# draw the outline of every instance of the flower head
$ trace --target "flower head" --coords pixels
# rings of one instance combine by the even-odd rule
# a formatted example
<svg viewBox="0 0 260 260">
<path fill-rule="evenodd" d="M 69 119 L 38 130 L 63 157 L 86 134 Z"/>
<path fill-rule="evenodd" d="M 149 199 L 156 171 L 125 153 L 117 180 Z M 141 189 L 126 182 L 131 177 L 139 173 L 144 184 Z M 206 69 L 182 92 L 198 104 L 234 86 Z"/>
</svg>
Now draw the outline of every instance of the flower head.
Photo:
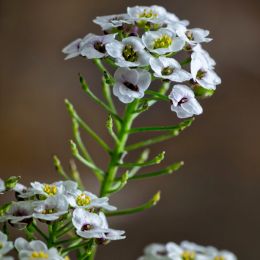
<svg viewBox="0 0 260 260">
<path fill-rule="evenodd" d="M 6 256 L 5 256 L 7 253 L 13 249 L 13 242 L 9 241 L 8 242 L 7 235 L 0 231 L 0 259 L 5 260 L 11 260 L 14 258 Z"/>
<path fill-rule="evenodd" d="M 71 207 L 76 208 L 95 209 L 104 209 L 109 211 L 116 210 L 116 207 L 112 206 L 108 204 L 108 197 L 105 197 L 99 198 L 95 195 L 92 193 L 86 191 L 76 190 L 76 191 L 70 194 L 67 198 L 68 201 Z"/>
<path fill-rule="evenodd" d="M 154 5 L 149 7 L 147 6 L 141 6 L 129 7 L 127 8 L 127 12 L 131 19 L 138 22 L 146 22 L 158 24 L 156 23 L 162 23 L 162 22 L 166 16 L 167 13 L 165 8 L 158 6 Z"/>
<path fill-rule="evenodd" d="M 116 81 L 113 88 L 113 93 L 118 97 L 121 102 L 125 103 L 129 103 L 133 101 L 133 100 L 137 98 L 141 98 L 144 96 L 144 92 L 149 86 L 151 82 L 151 77 L 150 73 L 145 70 L 139 69 L 118 68 L 116 71 L 114 76 Z"/>
<path fill-rule="evenodd" d="M 45 243 L 39 240 L 34 240 L 30 242 L 27 241 L 23 238 L 17 238 L 15 242 L 15 247 L 17 250 L 19 254 L 19 259 L 22 260 L 33 260 L 33 259 L 37 260 L 41 259 L 58 260 L 63 260 L 63 259 L 59 254 L 56 248 L 50 248 L 49 250 Z"/>
<path fill-rule="evenodd" d="M 76 232 L 79 236 L 87 239 L 91 238 L 95 238 L 109 240 L 116 240 L 126 238 L 123 236 L 124 232 L 124 231 L 117 230 L 111 229 L 108 226 L 104 213 L 100 212 L 99 214 L 93 213 L 91 213 L 82 208 L 78 208 L 74 210 L 73 215 L 72 221 L 75 228 L 76 228 Z"/>
<path fill-rule="evenodd" d="M 169 260 L 173 259 L 169 257 L 167 249 L 165 245 L 161 244 L 154 243 L 152 244 L 147 246 L 144 250 L 144 256 L 141 257 L 137 259 L 139 260 Z"/>
<path fill-rule="evenodd" d="M 89 59 L 100 58 L 107 56 L 106 47 L 107 44 L 114 40 L 115 36 L 115 34 L 105 35 L 101 36 L 93 34 L 88 34 L 84 39 L 84 40 L 82 43 L 81 52 L 79 53 L 83 56 L 85 56 Z"/>
<path fill-rule="evenodd" d="M 93 22 L 101 26 L 102 30 L 105 31 L 106 31 L 123 26 L 125 24 L 131 24 L 132 22 L 132 21 L 129 16 L 130 15 L 124 14 L 117 14 L 115 15 L 102 16 L 96 17 L 93 21 Z"/>
<path fill-rule="evenodd" d="M 19 201 L 21 202 L 16 202 L 12 203 L 10 207 L 4 215 L 0 217 L 0 222 L 4 222 L 8 221 L 8 222 L 16 227 L 21 228 L 25 227 L 27 224 L 31 222 L 33 216 L 34 208 L 33 201 Z"/>
<path fill-rule="evenodd" d="M 154 53 L 161 55 L 169 53 L 176 52 L 182 50 L 185 44 L 185 41 L 177 36 L 174 32 L 168 29 L 163 28 L 156 31 L 149 31 L 145 33 L 142 37 L 142 40 L 147 49 L 151 52 Z"/>
<path fill-rule="evenodd" d="M 151 58 L 150 60 L 150 64 L 152 69 L 155 73 L 154 74 L 155 77 L 160 78 L 166 79 L 177 82 L 182 82 L 191 79 L 191 74 L 188 72 L 182 69 L 180 63 L 179 65 L 178 61 L 172 58 L 162 57 L 158 57 L 160 58 Z"/>
<path fill-rule="evenodd" d="M 188 87 L 185 85 L 180 85 L 180 84 L 174 86 L 169 96 L 170 99 L 172 103 L 171 108 L 171 110 L 176 112 L 178 117 L 181 118 L 185 118 L 190 117 L 194 115 L 198 115 L 202 113 L 202 108 L 198 102 L 195 98 L 194 92 Z"/>
<path fill-rule="evenodd" d="M 59 195 L 55 196 L 52 196 L 43 201 L 37 201 L 34 203 L 36 207 L 35 208 L 35 213 L 33 214 L 34 218 L 49 221 L 53 221 L 58 219 L 63 215 L 65 215 L 68 211 L 68 207 L 69 205 L 65 196 L 63 195 Z"/>
<path fill-rule="evenodd" d="M 106 47 L 108 54 L 116 60 L 116 64 L 120 67 L 131 67 L 144 66 L 149 64 L 149 59 L 151 56 L 144 50 L 145 46 L 143 45 L 141 40 L 137 37 L 132 36 L 124 39 L 123 38 L 122 42 L 116 40 L 106 45 Z"/>
</svg>

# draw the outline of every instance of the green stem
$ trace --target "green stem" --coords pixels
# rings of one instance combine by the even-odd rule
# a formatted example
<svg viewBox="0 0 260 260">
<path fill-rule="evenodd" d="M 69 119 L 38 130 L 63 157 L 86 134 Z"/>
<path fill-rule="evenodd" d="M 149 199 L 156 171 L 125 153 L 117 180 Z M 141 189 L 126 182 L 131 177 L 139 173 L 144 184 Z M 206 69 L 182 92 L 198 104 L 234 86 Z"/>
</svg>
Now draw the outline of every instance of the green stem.
<svg viewBox="0 0 260 260">
<path fill-rule="evenodd" d="M 139 179 L 143 179 L 155 177 L 166 175 L 168 175 L 179 169 L 184 165 L 184 162 L 182 160 L 181 162 L 175 163 L 169 166 L 162 170 L 157 171 L 145 174 L 141 174 L 133 176 L 134 177 L 129 178 L 130 180 Z"/>
<path fill-rule="evenodd" d="M 118 143 L 115 144 L 115 148 L 114 149 L 111 153 L 111 160 L 109 164 L 108 169 L 101 187 L 100 196 L 102 197 L 109 193 L 110 188 L 113 183 L 114 179 L 115 179 L 118 168 L 118 162 L 120 162 L 122 157 L 129 134 L 132 124 L 137 115 L 133 112 L 135 111 L 138 104 L 138 100 L 136 100 L 131 103 L 127 105 L 120 131 L 118 135 Z"/>
<path fill-rule="evenodd" d="M 160 199 L 160 192 L 157 192 L 153 197 L 153 198 L 146 203 L 140 206 L 133 208 L 132 208 L 121 210 L 110 212 L 106 212 L 106 216 L 111 216 L 126 215 L 133 214 L 139 212 L 141 212 L 152 207 L 156 205 Z"/>
<path fill-rule="evenodd" d="M 34 229 L 47 241 L 48 241 L 48 237 L 44 234 L 42 230 L 38 228 L 36 224 L 33 222 L 31 223 L 33 224 L 31 224 Z"/>
</svg>

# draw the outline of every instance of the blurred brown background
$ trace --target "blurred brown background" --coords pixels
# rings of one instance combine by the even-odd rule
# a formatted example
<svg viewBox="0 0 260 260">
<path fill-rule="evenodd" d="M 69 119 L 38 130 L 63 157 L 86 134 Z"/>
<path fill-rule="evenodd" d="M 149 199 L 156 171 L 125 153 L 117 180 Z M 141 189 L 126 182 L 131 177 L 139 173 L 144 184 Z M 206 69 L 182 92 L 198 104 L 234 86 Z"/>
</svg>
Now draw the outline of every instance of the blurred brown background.
<svg viewBox="0 0 260 260">
<path fill-rule="evenodd" d="M 213 98 L 203 101 L 204 114 L 196 119 L 195 123 L 179 137 L 161 145 L 152 147 L 152 156 L 162 150 L 168 151 L 165 165 L 181 159 L 185 160 L 185 167 L 176 174 L 154 180 L 138 181 L 130 183 L 124 191 L 112 198 L 112 202 L 122 208 L 140 204 L 147 200 L 158 190 L 162 190 L 162 199 L 157 207 L 136 215 L 111 219 L 113 226 L 127 231 L 127 240 L 115 242 L 104 248 L 100 248 L 97 259 L 133 260 L 142 254 L 142 250 L 145 245 L 152 242 L 180 241 L 186 239 L 203 244 L 211 244 L 221 248 L 227 248 L 235 252 L 241 260 L 260 260 L 259 250 L 260 214 L 259 204 L 260 194 L 259 134 L 260 130 L 259 113 L 260 78 L 258 61 L 260 41 L 259 30 L 259 0 L 217 0 L 119 1 L 47 0 L 43 1 L 27 0 L 0 0 L 0 6 L 0 123 L 0 170 L 2 178 L 12 175 L 21 175 L 25 184 L 32 180 L 53 181 L 59 179 L 52 165 L 51 154 L 58 154 L 66 166 L 70 156 L 68 141 L 71 136 L 71 125 L 63 102 L 65 97 L 70 99 L 90 125 L 109 140 L 104 127 L 105 114 L 91 101 L 81 91 L 78 81 L 77 72 L 84 74 L 93 89 L 100 94 L 100 75 L 92 63 L 79 58 L 64 63 L 61 50 L 68 42 L 89 32 L 100 34 L 99 27 L 91 22 L 96 16 L 123 12 L 127 6 L 156 4 L 165 6 L 169 11 L 174 12 L 181 18 L 190 20 L 192 27 L 209 28 L 214 41 L 206 46 L 217 62 L 217 71 L 224 81 Z M 176 118 L 167 105 L 160 105 L 160 109 L 154 109 L 143 116 L 136 124 L 160 124 L 177 122 Z M 99 166 L 106 167 L 107 157 L 100 156 L 100 150 L 91 139 L 86 140 Z M 85 182 L 90 190 L 97 192 L 97 184 L 89 171 L 81 167 Z"/>
</svg>

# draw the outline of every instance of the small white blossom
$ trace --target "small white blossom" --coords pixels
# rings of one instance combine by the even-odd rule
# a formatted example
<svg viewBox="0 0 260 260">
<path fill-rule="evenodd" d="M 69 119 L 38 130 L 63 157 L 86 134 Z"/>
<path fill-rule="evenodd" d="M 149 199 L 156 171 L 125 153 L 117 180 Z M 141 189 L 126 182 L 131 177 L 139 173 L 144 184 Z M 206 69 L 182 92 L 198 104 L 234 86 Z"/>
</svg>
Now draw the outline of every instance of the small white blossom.
<svg viewBox="0 0 260 260">
<path fill-rule="evenodd" d="M 91 209 L 95 208 L 100 209 L 104 209 L 110 211 L 116 210 L 116 207 L 112 206 L 108 203 L 109 198 L 107 197 L 98 198 L 97 196 L 92 193 L 85 191 L 77 190 L 67 196 L 67 200 L 72 208 L 80 208 Z"/>
<path fill-rule="evenodd" d="M 187 250 L 196 252 L 207 256 L 208 257 L 207 260 L 237 260 L 236 256 L 233 253 L 226 250 L 219 250 L 214 247 L 210 246 L 202 246 L 192 242 L 187 241 L 183 241 L 180 245 L 184 250 Z"/>
<path fill-rule="evenodd" d="M 106 46 L 107 53 L 112 57 L 116 59 L 116 64 L 120 67 L 133 67 L 144 66 L 149 64 L 149 60 L 151 56 L 144 50 L 145 46 L 143 45 L 141 40 L 137 37 L 132 36 L 124 39 L 123 38 L 122 42 L 115 40 L 108 44 Z"/>
<path fill-rule="evenodd" d="M 193 59 L 196 59 L 198 55 L 200 59 L 204 59 L 210 69 L 213 69 L 216 64 L 215 60 L 211 57 L 207 51 L 202 48 L 200 44 L 194 45 L 192 49 L 193 51 L 192 55 Z"/>
<path fill-rule="evenodd" d="M 121 102 L 126 103 L 131 103 L 134 99 L 138 98 L 142 98 L 144 96 L 144 92 L 149 86 L 151 82 L 151 77 L 150 73 L 145 70 L 138 69 L 118 68 L 116 71 L 114 76 L 116 81 L 113 87 L 113 91 L 114 95 L 118 97 Z"/>
<path fill-rule="evenodd" d="M 67 55 L 65 58 L 65 60 L 70 59 L 75 57 L 80 56 L 81 52 L 82 42 L 83 44 L 82 38 L 79 38 L 75 40 L 69 44 L 67 46 L 63 48 L 62 52 Z"/>
<path fill-rule="evenodd" d="M 177 35 L 186 42 L 191 45 L 193 45 L 204 42 L 209 42 L 213 39 L 211 38 L 207 38 L 208 34 L 209 36 L 209 32 L 210 31 L 199 28 L 187 29 L 184 27 L 179 27 L 176 31 Z"/>
<path fill-rule="evenodd" d="M 177 36 L 174 32 L 168 29 L 166 29 L 162 28 L 157 31 L 149 31 L 145 33 L 142 37 L 142 40 L 147 49 L 152 52 L 161 55 L 182 50 L 185 44 L 185 41 Z"/>
<path fill-rule="evenodd" d="M 36 182 L 32 182 L 31 184 L 31 188 L 28 188 L 28 191 L 21 194 L 20 195 L 21 198 L 26 198 L 38 195 L 43 197 L 43 199 L 49 197 L 57 195 L 61 195 L 61 194 L 66 196 L 67 194 L 72 192 L 76 190 L 77 188 L 77 183 L 73 181 L 67 180 L 69 181 L 63 181 L 55 182 L 51 184 Z"/>
<path fill-rule="evenodd" d="M 167 12 L 166 16 L 164 20 L 164 23 L 170 27 L 172 26 L 175 27 L 177 25 L 181 25 L 185 27 L 189 25 L 189 21 L 187 20 L 181 20 L 173 13 Z"/>
<path fill-rule="evenodd" d="M 111 229 L 108 226 L 104 213 L 100 212 L 99 214 L 93 213 L 91 213 L 81 208 L 74 209 L 72 221 L 74 226 L 76 229 L 76 233 L 80 236 L 87 239 L 93 238 L 97 238 L 107 240 L 114 240 L 125 239 L 124 235 L 123 237 L 124 231 Z"/>
<path fill-rule="evenodd" d="M 28 224 L 31 220 L 33 215 L 34 209 L 33 201 L 19 201 L 21 202 L 16 202 L 12 203 L 10 207 L 4 215 L 0 217 L 0 222 L 4 222 L 9 221 L 10 223 L 11 224 L 19 228 L 22 228 Z"/>
<path fill-rule="evenodd" d="M 83 42 L 82 45 L 80 54 L 83 56 L 85 56 L 89 59 L 100 58 L 107 56 L 106 48 L 106 44 L 107 44 L 114 40 L 115 36 L 115 34 L 105 35 L 101 36 L 90 33 L 85 37 Z"/>
<path fill-rule="evenodd" d="M 22 260 L 30 260 L 35 259 L 35 260 L 39 259 L 58 260 L 63 260 L 63 257 L 60 256 L 56 248 L 50 248 L 49 250 L 45 243 L 39 240 L 34 240 L 30 242 L 27 241 L 23 238 L 17 238 L 15 242 L 15 247 L 17 250 L 19 254 L 19 259 Z"/>
<path fill-rule="evenodd" d="M 207 256 L 195 251 L 191 249 L 185 249 L 175 243 L 171 242 L 170 242 L 166 244 L 166 247 L 170 258 L 174 260 L 181 260 L 185 259 L 194 260 L 209 260 Z"/>
<path fill-rule="evenodd" d="M 0 177 L 0 194 L 1 194 L 6 190 L 5 183 Z"/>
<path fill-rule="evenodd" d="M 131 19 L 132 19 L 137 22 L 147 22 L 151 23 L 158 24 L 162 23 L 165 18 L 167 13 L 165 8 L 164 8 L 160 6 L 154 5 L 149 7 L 147 6 L 141 6 L 129 7 L 127 8 L 127 12 Z"/>
<path fill-rule="evenodd" d="M 209 64 L 209 60 L 206 58 L 205 54 L 201 54 L 200 52 L 193 52 L 191 56 L 191 65 L 190 63 L 191 68 L 191 72 L 193 80 L 199 84 L 201 86 L 207 89 L 211 89 L 214 90 L 216 89 L 216 85 L 218 85 L 222 82 L 220 78 L 215 72 L 212 68 L 212 65 Z"/>
<path fill-rule="evenodd" d="M 150 64 L 152 69 L 155 73 L 154 74 L 155 77 L 166 79 L 177 82 L 181 82 L 186 81 L 191 79 L 192 77 L 190 73 L 182 69 L 180 64 L 174 59 L 172 58 L 160 57 L 158 58 L 151 58 L 150 60 Z"/>
<path fill-rule="evenodd" d="M 93 21 L 93 22 L 101 26 L 102 30 L 105 31 L 120 27 L 124 25 L 125 24 L 131 24 L 132 22 L 132 21 L 129 16 L 130 15 L 124 14 L 117 14 L 115 15 L 102 16 L 96 17 Z"/>
<path fill-rule="evenodd" d="M 13 257 L 5 256 L 7 253 L 13 249 L 13 242 L 9 241 L 8 240 L 7 235 L 0 231 L 0 259 L 3 260 L 13 260 Z"/>
<path fill-rule="evenodd" d="M 61 195 L 57 195 L 55 196 L 49 197 L 45 200 L 43 201 L 39 201 L 35 202 L 35 206 L 33 217 L 39 219 L 49 221 L 53 221 L 58 219 L 63 215 L 65 215 L 68 211 L 68 207 L 69 205 L 65 196 Z"/>
<path fill-rule="evenodd" d="M 185 85 L 180 85 L 180 84 L 174 86 L 169 96 L 170 99 L 172 103 L 171 108 L 171 110 L 176 112 L 178 117 L 181 118 L 185 118 L 190 117 L 194 115 L 198 115 L 202 113 L 203 112 L 202 108 L 198 102 L 195 98 L 194 92 L 188 87 Z"/>
<path fill-rule="evenodd" d="M 153 243 L 155 244 L 148 245 L 144 250 L 144 256 L 138 258 L 138 260 L 169 260 L 173 259 L 169 257 L 167 249 L 165 245 L 161 244 Z"/>
</svg>

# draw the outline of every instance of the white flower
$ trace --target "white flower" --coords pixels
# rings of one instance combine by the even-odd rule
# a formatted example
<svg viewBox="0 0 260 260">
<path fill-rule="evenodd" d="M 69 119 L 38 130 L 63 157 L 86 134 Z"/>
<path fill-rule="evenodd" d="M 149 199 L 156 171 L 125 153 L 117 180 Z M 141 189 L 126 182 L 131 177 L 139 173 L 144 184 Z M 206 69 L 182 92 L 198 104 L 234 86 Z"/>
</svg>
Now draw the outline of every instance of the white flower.
<svg viewBox="0 0 260 260">
<path fill-rule="evenodd" d="M 200 44 L 194 45 L 192 49 L 193 51 L 192 55 L 193 59 L 196 59 L 196 56 L 199 56 L 200 59 L 204 59 L 210 69 L 213 69 L 216 64 L 215 60 L 211 57 L 210 56 L 208 52 L 202 48 Z"/>
<path fill-rule="evenodd" d="M 127 14 L 118 14 L 116 15 L 100 16 L 95 18 L 93 21 L 95 23 L 101 26 L 102 30 L 105 31 L 115 28 L 121 27 L 124 24 L 130 24 L 133 22 Z"/>
<path fill-rule="evenodd" d="M 193 52 L 191 56 L 191 65 L 190 63 L 191 68 L 191 72 L 193 80 L 199 84 L 201 86 L 207 89 L 211 89 L 215 90 L 217 85 L 221 83 L 221 79 L 220 78 L 215 72 L 212 68 L 212 64 L 209 63 L 209 60 L 205 54 L 206 53 L 202 54 L 199 52 Z"/>
<path fill-rule="evenodd" d="M 174 59 L 172 58 L 161 57 L 157 58 L 151 58 L 150 60 L 150 64 L 152 69 L 155 73 L 154 74 L 155 77 L 166 79 L 177 82 L 181 82 L 189 80 L 192 78 L 190 73 L 182 69 L 180 64 Z"/>
<path fill-rule="evenodd" d="M 115 34 L 105 35 L 101 36 L 90 33 L 83 40 L 80 54 L 83 56 L 85 56 L 89 59 L 100 58 L 107 56 L 106 49 L 106 44 L 107 44 L 114 40 L 115 36 Z"/>
<path fill-rule="evenodd" d="M 109 200 L 108 197 L 105 197 L 99 198 L 95 195 L 92 193 L 85 191 L 76 190 L 74 192 L 67 196 L 67 200 L 72 208 L 80 208 L 91 209 L 93 208 L 102 209 L 100 208 L 110 211 L 116 210 L 116 207 L 109 205 L 108 200 Z"/>
<path fill-rule="evenodd" d="M 13 249 L 13 242 L 9 241 L 8 242 L 7 235 L 3 233 L 0 230 L 0 259 L 3 260 L 10 260 L 14 259 L 12 257 L 4 256 L 5 255 L 10 251 Z"/>
<path fill-rule="evenodd" d="M 79 38 L 75 40 L 69 44 L 65 47 L 63 48 L 62 52 L 67 55 L 65 58 L 65 60 L 73 58 L 79 56 L 81 54 L 82 40 L 83 39 Z"/>
<path fill-rule="evenodd" d="M 69 205 L 65 196 L 61 195 L 57 195 L 57 196 L 48 197 L 47 199 L 43 201 L 38 201 L 34 203 L 36 207 L 34 211 L 36 212 L 33 215 L 34 218 L 40 219 L 48 221 L 53 221 L 59 219 L 60 217 L 68 212 L 68 207 Z"/>
<path fill-rule="evenodd" d="M 108 44 L 106 46 L 107 53 L 112 57 L 116 59 L 116 64 L 120 67 L 131 67 L 144 66 L 149 64 L 149 59 L 151 56 L 144 50 L 145 46 L 143 45 L 141 40 L 137 37 L 132 36 L 124 39 L 123 38 L 122 42 L 115 40 Z"/>
<path fill-rule="evenodd" d="M 178 117 L 181 118 L 185 118 L 190 117 L 194 115 L 198 115 L 202 113 L 203 112 L 202 108 L 198 102 L 195 98 L 195 96 L 193 92 L 190 88 L 185 85 L 181 85 L 179 84 L 174 86 L 169 96 L 169 97 L 172 101 L 171 110 L 176 112 Z"/>
<path fill-rule="evenodd" d="M 66 195 L 76 190 L 77 188 L 77 183 L 73 181 L 68 181 L 70 180 L 66 181 L 63 181 L 55 182 L 51 184 L 36 182 L 31 183 L 31 188 L 28 189 L 28 191 L 20 195 L 21 198 L 26 198 L 31 197 L 35 195 L 39 195 L 45 198 L 57 195 Z"/>
<path fill-rule="evenodd" d="M 118 68 L 116 71 L 114 76 L 116 81 L 113 87 L 113 91 L 114 95 L 118 97 L 121 102 L 125 103 L 129 103 L 133 101 L 133 100 L 137 98 L 141 98 L 144 96 L 144 92 L 149 86 L 151 82 L 151 77 L 150 73 L 145 70 L 138 69 Z"/>
<path fill-rule="evenodd" d="M 4 222 L 8 221 L 13 225 L 19 228 L 22 228 L 27 225 L 31 221 L 33 214 L 34 208 L 33 201 L 19 201 L 21 202 L 16 202 L 12 203 L 10 207 L 5 214 L 1 217 L 0 218 L 0 222 Z"/>
<path fill-rule="evenodd" d="M 187 29 L 184 27 L 179 27 L 176 31 L 177 35 L 186 42 L 191 45 L 196 45 L 194 44 L 205 42 L 209 42 L 213 39 L 207 37 L 209 34 L 209 32 L 210 31 L 199 28 Z"/>
<path fill-rule="evenodd" d="M 123 237 L 124 231 L 116 230 L 108 228 L 108 226 L 104 213 L 100 212 L 99 214 L 93 213 L 91 213 L 81 208 L 78 208 L 74 210 L 73 215 L 72 222 L 74 226 L 76 229 L 76 233 L 80 236 L 87 239 L 94 238 L 102 239 L 107 240 L 114 240 L 125 239 L 124 235 Z"/>
<path fill-rule="evenodd" d="M 169 260 L 173 259 L 169 257 L 167 249 L 165 245 L 161 244 L 153 243 L 155 244 L 148 245 L 144 250 L 144 256 L 143 256 L 137 259 L 139 260 Z"/>
<path fill-rule="evenodd" d="M 203 246 L 187 241 L 183 241 L 180 245 L 184 250 L 188 250 L 196 252 L 204 255 L 208 257 L 207 260 L 237 260 L 236 256 L 231 252 L 224 250 L 220 251 L 215 248 L 216 247 L 208 246 Z"/>
<path fill-rule="evenodd" d="M 172 30 L 162 28 L 157 31 L 149 31 L 145 33 L 142 37 L 142 40 L 147 49 L 150 51 L 160 55 L 179 51 L 184 48 L 185 42 L 182 38 L 181 40 Z"/>
<path fill-rule="evenodd" d="M 189 25 L 189 21 L 187 20 L 180 20 L 174 13 L 170 13 L 168 11 L 164 20 L 164 23 L 168 25 L 169 27 L 174 26 L 177 24 L 177 25 L 181 25 L 186 27 L 187 26 Z"/>
<path fill-rule="evenodd" d="M 170 242 L 166 244 L 166 247 L 169 255 L 171 259 L 176 260 L 181 260 L 185 259 L 192 260 L 209 260 L 208 257 L 195 251 L 191 249 L 185 249 L 178 245 L 172 242 Z"/>
<path fill-rule="evenodd" d="M 6 190 L 5 183 L 0 177 L 0 194 L 1 194 Z"/>
<path fill-rule="evenodd" d="M 27 241 L 23 238 L 17 238 L 15 242 L 15 247 L 18 251 L 20 260 L 29 260 L 36 259 L 34 260 L 40 259 L 59 260 L 63 260 L 63 259 L 59 254 L 56 248 L 50 248 L 49 250 L 45 243 L 39 240 L 34 240 L 30 242 Z"/>
<path fill-rule="evenodd" d="M 134 20 L 138 22 L 140 21 L 158 24 L 162 22 L 166 16 L 167 13 L 165 8 L 164 8 L 160 6 L 154 5 L 149 7 L 147 6 L 142 6 L 128 7 L 127 10 L 128 15 Z"/>
</svg>

